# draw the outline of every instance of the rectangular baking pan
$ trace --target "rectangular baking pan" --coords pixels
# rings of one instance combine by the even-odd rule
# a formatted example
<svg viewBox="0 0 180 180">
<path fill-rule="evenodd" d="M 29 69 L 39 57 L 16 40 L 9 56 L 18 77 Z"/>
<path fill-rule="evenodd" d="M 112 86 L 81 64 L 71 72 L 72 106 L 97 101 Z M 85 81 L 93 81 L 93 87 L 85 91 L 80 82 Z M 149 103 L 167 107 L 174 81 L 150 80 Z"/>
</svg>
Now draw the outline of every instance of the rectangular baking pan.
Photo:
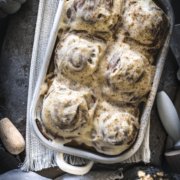
<svg viewBox="0 0 180 180">
<path fill-rule="evenodd" d="M 163 46 L 160 51 L 156 63 L 156 69 L 152 87 L 147 101 L 140 119 L 140 127 L 138 135 L 136 141 L 128 150 L 121 154 L 116 156 L 107 156 L 99 153 L 87 151 L 82 149 L 74 148 L 66 146 L 62 144 L 57 143 L 47 140 L 42 134 L 37 126 L 36 119 L 40 119 L 40 115 L 38 111 L 39 106 L 38 102 L 40 95 L 40 89 L 45 79 L 51 59 L 57 37 L 59 27 L 59 23 L 61 18 L 61 14 L 63 6 L 63 0 L 60 8 L 58 9 L 54 23 L 49 40 L 46 52 L 45 57 L 36 86 L 31 106 L 30 112 L 31 120 L 33 127 L 35 133 L 42 143 L 49 148 L 55 151 L 64 153 L 91 160 L 97 162 L 101 163 L 108 164 L 118 163 L 128 159 L 135 154 L 140 147 L 143 141 L 144 135 L 146 131 L 151 111 L 155 98 L 160 80 L 164 65 L 165 61 L 169 48 L 170 38 L 172 33 L 174 22 L 174 16 L 172 8 L 169 0 L 155 0 L 158 4 L 164 11 L 169 19 L 170 26 Z"/>
</svg>

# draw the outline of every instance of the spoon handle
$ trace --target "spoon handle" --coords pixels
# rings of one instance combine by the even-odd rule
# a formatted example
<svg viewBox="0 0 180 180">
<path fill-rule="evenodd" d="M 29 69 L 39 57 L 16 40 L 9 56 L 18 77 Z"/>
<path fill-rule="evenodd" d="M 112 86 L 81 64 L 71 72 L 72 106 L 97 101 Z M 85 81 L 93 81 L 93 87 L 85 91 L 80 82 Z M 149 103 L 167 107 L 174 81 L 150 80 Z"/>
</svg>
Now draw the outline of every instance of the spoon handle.
<svg viewBox="0 0 180 180">
<path fill-rule="evenodd" d="M 165 129 L 168 134 L 173 140 L 174 142 L 178 142 L 176 141 L 180 140 L 180 121 L 176 110 L 172 102 L 168 96 L 164 91 L 162 91 L 157 94 L 157 106 L 160 118 L 163 125 Z"/>
</svg>

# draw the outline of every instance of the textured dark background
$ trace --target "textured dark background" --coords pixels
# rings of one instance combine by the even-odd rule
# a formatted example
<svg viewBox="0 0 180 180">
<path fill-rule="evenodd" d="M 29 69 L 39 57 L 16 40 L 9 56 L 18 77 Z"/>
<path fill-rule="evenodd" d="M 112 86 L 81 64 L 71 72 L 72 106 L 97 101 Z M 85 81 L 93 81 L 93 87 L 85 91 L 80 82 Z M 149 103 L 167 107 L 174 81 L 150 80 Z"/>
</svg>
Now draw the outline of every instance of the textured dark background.
<svg viewBox="0 0 180 180">
<path fill-rule="evenodd" d="M 25 137 L 26 111 L 28 91 L 28 82 L 30 65 L 33 42 L 36 21 L 39 1 L 35 0 L 28 0 L 22 7 L 20 11 L 15 14 L 10 16 L 4 20 L 0 20 L 0 26 L 7 31 L 1 30 L 0 35 L 4 40 L 4 42 L 1 41 L 2 47 L 0 55 L 0 112 L 2 117 L 6 116 L 11 119 Z M 157 112 L 156 105 L 155 105 L 152 112 L 151 119 L 150 146 L 152 154 L 151 163 L 155 165 L 161 165 L 162 161 L 162 157 L 167 136 L 160 122 Z M 166 91 L 173 101 L 175 100 L 176 94 L 178 87 L 178 82 L 176 78 L 177 64 L 171 52 L 169 52 L 164 70 L 159 88 L 159 90 L 163 90 Z M 180 22 L 180 19 L 178 7 L 180 7 L 180 1 L 172 0 L 176 13 L 176 22 Z"/>
</svg>

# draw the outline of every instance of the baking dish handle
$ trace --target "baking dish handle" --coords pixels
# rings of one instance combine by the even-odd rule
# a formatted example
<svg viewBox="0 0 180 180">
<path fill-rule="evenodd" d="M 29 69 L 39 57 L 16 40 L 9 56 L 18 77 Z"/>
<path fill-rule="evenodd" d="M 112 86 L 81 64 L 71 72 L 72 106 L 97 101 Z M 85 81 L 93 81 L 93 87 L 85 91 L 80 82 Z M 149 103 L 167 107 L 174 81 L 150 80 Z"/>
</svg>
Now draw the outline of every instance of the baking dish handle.
<svg viewBox="0 0 180 180">
<path fill-rule="evenodd" d="M 88 173 L 91 169 L 94 163 L 95 162 L 91 161 L 87 164 L 85 166 L 77 167 L 79 166 L 74 166 L 70 164 L 67 163 L 64 159 L 64 154 L 62 153 L 57 153 L 56 156 L 56 162 L 59 168 L 64 171 L 70 174 L 77 175 L 84 175 Z"/>
</svg>

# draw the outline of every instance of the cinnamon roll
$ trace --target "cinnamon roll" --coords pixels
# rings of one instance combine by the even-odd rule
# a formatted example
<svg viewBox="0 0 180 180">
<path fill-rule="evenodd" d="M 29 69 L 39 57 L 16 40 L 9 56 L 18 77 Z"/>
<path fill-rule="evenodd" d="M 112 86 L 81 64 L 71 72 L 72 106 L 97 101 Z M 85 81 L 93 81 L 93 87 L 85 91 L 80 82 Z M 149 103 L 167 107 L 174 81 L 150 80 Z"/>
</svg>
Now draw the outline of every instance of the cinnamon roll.
<svg viewBox="0 0 180 180">
<path fill-rule="evenodd" d="M 72 30 L 83 30 L 87 31 L 91 33 L 98 32 L 108 32 L 113 29 L 113 28 L 118 22 L 121 16 L 122 8 L 123 4 L 123 0 L 72 0 L 70 1 L 66 0 L 65 3 L 64 9 L 63 24 L 62 26 L 68 27 Z"/>
<path fill-rule="evenodd" d="M 55 60 L 57 67 L 57 72 L 71 79 L 75 80 L 86 81 L 97 70 L 99 62 L 104 54 L 105 48 L 106 47 L 104 43 L 104 42 L 93 39 L 84 38 L 79 35 L 79 36 L 74 34 L 70 34 L 65 37 L 63 41 L 59 42 L 56 49 L 56 55 Z"/>
<path fill-rule="evenodd" d="M 106 102 L 103 102 L 97 109 L 95 116 L 94 124 L 94 128 L 92 132 L 92 146 L 99 152 L 109 155 L 117 155 L 128 149 L 133 143 L 135 141 L 138 131 L 139 127 L 138 118 L 138 110 L 135 108 L 131 107 L 125 108 L 127 107 L 118 108 L 114 107 Z M 135 110 L 137 114 L 134 114 L 130 112 L 135 112 Z"/>
<path fill-rule="evenodd" d="M 156 58 L 157 52 L 158 52 L 158 48 L 156 47 L 150 46 L 146 46 L 140 43 L 129 37 L 125 37 L 124 42 L 130 46 L 130 48 L 137 52 L 139 52 L 139 53 L 147 58 L 149 63 L 152 64 L 153 64 Z"/>
<path fill-rule="evenodd" d="M 146 45 L 157 46 L 159 47 L 160 44 L 162 44 L 164 38 L 163 37 L 167 29 L 168 25 L 168 20 L 165 14 L 153 1 L 154 0 L 126 0 L 123 17 L 123 25 L 124 29 L 128 32 L 130 37 L 141 43 Z"/>
<path fill-rule="evenodd" d="M 137 52 L 130 49 L 128 45 L 123 43 L 118 44 L 118 43 L 111 47 L 110 53 L 107 56 L 108 65 L 108 69 L 105 75 L 107 81 L 107 85 L 102 89 L 105 96 L 106 97 L 111 100 L 116 101 L 127 103 L 133 103 L 141 101 L 142 97 L 146 95 L 150 90 L 151 89 L 154 72 L 154 67 L 150 65 L 149 65 L 148 61 L 144 56 Z"/>
<path fill-rule="evenodd" d="M 71 141 L 72 140 L 78 137 L 87 131 L 89 127 L 90 122 L 92 119 L 95 103 L 93 94 L 89 91 L 85 89 L 82 91 L 73 91 L 62 85 L 56 80 L 55 79 L 46 96 L 44 98 L 42 108 L 42 118 L 43 124 L 46 130 L 46 132 L 55 137 L 57 137 L 61 139 L 65 142 Z"/>
</svg>

